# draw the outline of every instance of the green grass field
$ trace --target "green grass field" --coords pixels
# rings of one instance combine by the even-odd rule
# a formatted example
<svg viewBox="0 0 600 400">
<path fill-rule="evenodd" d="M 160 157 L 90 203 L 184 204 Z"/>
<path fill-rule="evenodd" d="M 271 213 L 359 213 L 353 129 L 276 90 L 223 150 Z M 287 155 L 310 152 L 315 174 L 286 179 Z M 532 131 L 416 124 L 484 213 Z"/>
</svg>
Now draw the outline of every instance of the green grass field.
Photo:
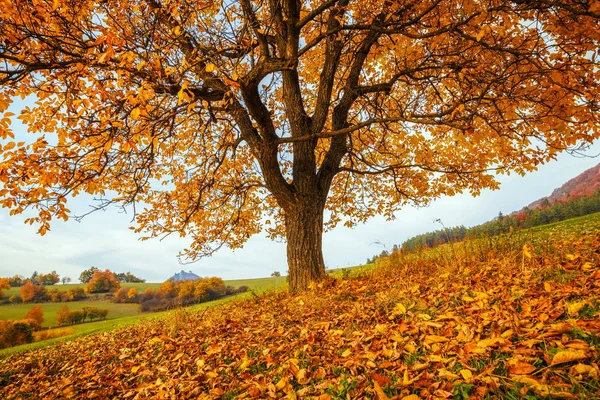
<svg viewBox="0 0 600 400">
<path fill-rule="evenodd" d="M 100 308 L 105 308 L 109 310 L 108 318 L 115 319 L 126 317 L 138 314 L 138 304 L 126 303 L 114 303 L 108 300 L 96 301 L 83 300 L 83 301 L 52 303 L 43 303 L 35 304 L 41 306 L 44 313 L 44 320 L 43 327 L 56 326 L 56 313 L 63 305 L 67 305 L 70 310 L 76 310 L 86 306 L 92 306 Z M 0 306 L 0 319 L 5 320 L 15 320 L 24 318 L 25 314 L 33 307 L 33 304 L 16 304 L 12 305 L 6 305 Z"/>
<path fill-rule="evenodd" d="M 41 306 L 44 313 L 44 319 L 43 327 L 56 326 L 56 314 L 62 305 L 67 305 L 70 310 L 80 309 L 85 306 L 91 306 L 110 309 L 107 319 L 103 321 L 88 322 L 71 326 L 75 330 L 74 334 L 44 341 L 0 350 L 0 356 L 16 353 L 28 350 L 40 348 L 57 343 L 64 342 L 75 338 L 128 326 L 150 318 L 159 318 L 172 312 L 168 311 L 155 313 L 139 313 L 139 304 L 128 304 L 114 303 L 110 300 L 100 299 L 104 294 L 91 297 L 85 300 L 73 302 L 43 303 L 35 304 Z M 215 301 L 192 306 L 191 309 L 202 309 L 208 307 L 213 307 L 231 301 L 269 290 L 280 290 L 286 288 L 286 277 L 272 277 L 268 278 L 262 278 L 225 281 L 225 284 L 235 287 L 248 286 L 250 292 L 235 296 L 225 298 Z M 17 304 L 0 305 L 0 320 L 13 320 L 22 319 L 34 304 Z M 134 287 L 140 292 L 149 288 L 156 289 L 161 283 L 126 283 L 123 287 Z M 59 290 L 65 291 L 75 287 L 85 287 L 83 284 L 54 285 Z M 13 288 L 4 291 L 6 297 L 19 292 L 19 288 Z"/>
</svg>

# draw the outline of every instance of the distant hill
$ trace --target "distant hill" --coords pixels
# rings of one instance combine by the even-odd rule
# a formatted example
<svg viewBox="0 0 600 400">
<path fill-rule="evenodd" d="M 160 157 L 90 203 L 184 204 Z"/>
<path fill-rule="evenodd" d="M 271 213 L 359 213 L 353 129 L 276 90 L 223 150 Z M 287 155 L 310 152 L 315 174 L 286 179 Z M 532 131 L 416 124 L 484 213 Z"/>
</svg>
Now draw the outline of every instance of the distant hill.
<svg viewBox="0 0 600 400">
<path fill-rule="evenodd" d="M 600 163 L 594 167 L 587 170 L 564 184 L 560 187 L 554 190 L 550 196 L 539 199 L 528 205 L 527 208 L 532 209 L 539 208 L 547 200 L 551 205 L 557 201 L 573 200 L 583 196 L 590 196 L 600 188 Z"/>
<path fill-rule="evenodd" d="M 473 227 L 458 226 L 440 229 L 415 236 L 404 241 L 400 246 L 394 245 L 394 252 L 398 249 L 408 252 L 420 251 L 424 248 L 430 248 L 450 242 L 457 242 L 469 238 L 480 237 L 484 235 L 492 236 L 518 229 L 524 229 L 590 214 L 600 212 L 600 163 L 598 165 L 585 171 L 553 191 L 550 196 L 539 199 L 520 210 L 505 216 L 501 214 L 492 220 Z M 367 260 L 367 264 L 371 263 L 378 258 L 387 256 L 389 252 L 385 251 Z"/>
<path fill-rule="evenodd" d="M 176 273 L 170 278 L 168 280 L 176 281 L 191 280 L 195 280 L 200 278 L 198 275 L 194 274 L 190 269 L 189 273 L 182 270 L 178 273 Z"/>
</svg>

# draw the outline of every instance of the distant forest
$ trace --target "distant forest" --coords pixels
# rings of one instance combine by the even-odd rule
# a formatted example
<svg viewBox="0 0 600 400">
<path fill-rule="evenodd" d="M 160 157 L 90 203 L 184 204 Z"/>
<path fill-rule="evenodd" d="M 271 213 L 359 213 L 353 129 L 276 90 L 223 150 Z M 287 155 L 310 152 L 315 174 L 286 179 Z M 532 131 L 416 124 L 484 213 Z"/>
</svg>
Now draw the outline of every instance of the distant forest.
<svg viewBox="0 0 600 400">
<path fill-rule="evenodd" d="M 527 207 L 516 213 L 506 216 L 501 213 L 494 219 L 483 224 L 468 228 L 464 226 L 445 228 L 412 237 L 401 244 L 393 246 L 392 251 L 402 251 L 408 253 L 416 252 L 426 248 L 430 248 L 450 242 L 459 242 L 467 238 L 475 238 L 487 235 L 492 236 L 507 232 L 513 229 L 524 229 L 590 214 L 600 212 L 600 189 L 590 195 L 567 199 L 563 201 L 556 201 L 552 203 L 547 199 L 542 199 L 539 207 L 532 209 Z M 378 258 L 385 257 L 391 254 L 387 249 L 367 260 L 367 263 L 372 263 Z"/>
</svg>

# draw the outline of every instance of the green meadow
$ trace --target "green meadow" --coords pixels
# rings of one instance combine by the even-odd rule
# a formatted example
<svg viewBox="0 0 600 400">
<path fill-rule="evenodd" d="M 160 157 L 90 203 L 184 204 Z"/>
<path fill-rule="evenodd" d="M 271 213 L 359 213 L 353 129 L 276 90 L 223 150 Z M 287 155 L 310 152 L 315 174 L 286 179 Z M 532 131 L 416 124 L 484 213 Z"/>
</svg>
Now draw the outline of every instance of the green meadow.
<svg viewBox="0 0 600 400">
<path fill-rule="evenodd" d="M 0 305 L 0 320 L 15 320 L 22 319 L 29 310 L 35 305 L 41 306 L 44 313 L 44 320 L 43 327 L 48 328 L 56 326 L 56 313 L 64 304 L 72 311 L 87 306 L 109 309 L 107 320 L 89 322 L 68 326 L 74 330 L 73 334 L 66 336 L 0 350 L 0 356 L 40 348 L 57 343 L 68 341 L 75 338 L 120 328 L 138 323 L 144 320 L 156 318 L 167 315 L 173 311 L 166 311 L 154 313 L 140 313 L 138 304 L 114 303 L 110 300 L 105 298 L 105 294 L 95 294 L 85 300 L 72 302 L 11 304 Z M 249 292 L 189 307 L 193 309 L 202 309 L 214 306 L 237 299 L 242 299 L 269 290 L 279 290 L 286 287 L 286 277 L 270 277 L 264 278 L 232 280 L 224 281 L 226 285 L 235 287 L 248 286 Z M 148 288 L 156 289 L 161 283 L 124 283 L 123 287 L 135 287 L 140 293 Z M 85 284 L 67 284 L 46 287 L 49 289 L 56 288 L 63 291 L 78 287 L 85 287 Z M 14 294 L 18 294 L 19 288 L 13 288 L 4 291 L 4 297 L 9 297 Z"/>
</svg>

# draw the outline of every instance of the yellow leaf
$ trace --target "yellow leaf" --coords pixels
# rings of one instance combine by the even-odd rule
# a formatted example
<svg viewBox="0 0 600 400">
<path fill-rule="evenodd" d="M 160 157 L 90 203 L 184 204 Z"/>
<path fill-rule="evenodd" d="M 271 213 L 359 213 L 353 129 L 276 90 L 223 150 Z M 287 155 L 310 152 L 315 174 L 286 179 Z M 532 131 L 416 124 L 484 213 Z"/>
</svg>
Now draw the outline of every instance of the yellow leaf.
<svg viewBox="0 0 600 400">
<path fill-rule="evenodd" d="M 523 246 L 523 255 L 528 258 L 531 259 L 532 257 L 533 248 L 531 245 L 527 244 L 526 244 L 524 245 Z"/>
<path fill-rule="evenodd" d="M 241 363 L 239 367 L 242 371 L 246 369 L 252 364 L 252 360 L 250 359 L 244 359 L 242 363 Z"/>
<path fill-rule="evenodd" d="M 380 400 L 389 400 L 389 397 L 385 394 L 380 386 L 377 382 L 378 381 L 373 380 L 374 390 L 377 396 L 377 399 Z"/>
<path fill-rule="evenodd" d="M 187 92 L 188 85 L 187 82 L 183 82 L 179 91 L 177 95 L 178 97 L 178 104 L 180 104 L 185 100 L 189 100 L 190 98 L 189 94 Z"/>
<path fill-rule="evenodd" d="M 302 385 L 308 384 L 309 380 L 307 376 L 307 370 L 304 368 L 299 370 L 298 371 L 295 375 L 295 377 L 298 383 Z"/>
<path fill-rule="evenodd" d="M 206 64 L 205 71 L 211 73 L 216 70 L 216 65 L 212 63 Z"/>
<path fill-rule="evenodd" d="M 138 120 L 140 116 L 141 112 L 141 109 L 138 107 L 137 107 L 133 109 L 130 114 L 131 118 L 135 119 L 133 120 Z"/>
<path fill-rule="evenodd" d="M 454 380 L 459 378 L 459 376 L 443 368 L 438 370 L 438 376 L 443 379 L 445 379 Z"/>
<path fill-rule="evenodd" d="M 135 366 L 131 368 L 131 372 L 135 374 L 140 368 L 139 364 L 138 366 Z"/>
<path fill-rule="evenodd" d="M 414 394 L 413 394 L 406 396 L 402 397 L 402 399 L 400 400 L 420 400 L 420 397 Z"/>
<path fill-rule="evenodd" d="M 566 260 L 573 261 L 579 257 L 576 255 L 570 254 L 566 254 L 566 256 L 564 256 L 568 259 Z"/>
<path fill-rule="evenodd" d="M 405 350 L 412 354 L 412 353 L 416 352 L 417 348 L 413 343 L 407 343 L 404 347 Z"/>
<path fill-rule="evenodd" d="M 593 267 L 592 263 L 588 262 L 586 262 L 582 265 L 582 269 L 585 270 L 589 270 L 593 268 Z"/>
<path fill-rule="evenodd" d="M 408 369 L 406 369 L 404 370 L 403 379 L 403 385 L 405 385 L 405 386 L 410 384 L 410 381 L 408 373 Z"/>
<path fill-rule="evenodd" d="M 447 337 L 435 335 L 427 335 L 425 339 L 425 343 L 431 344 L 432 343 L 439 343 L 448 342 L 449 340 Z"/>
<path fill-rule="evenodd" d="M 569 315 L 569 316 L 573 316 L 577 315 L 582 308 L 584 308 L 587 303 L 586 301 L 579 301 L 581 302 L 572 303 L 567 306 L 567 311 Z"/>
<path fill-rule="evenodd" d="M 600 372 L 597 367 L 592 366 L 579 363 L 579 364 L 572 366 L 569 370 L 569 374 L 572 375 L 590 375 L 588 376 L 593 377 L 597 378 Z"/>
<path fill-rule="evenodd" d="M 392 312 L 393 315 L 402 315 L 406 314 L 407 310 L 405 306 L 401 303 L 400 302 L 396 304 Z"/>
<path fill-rule="evenodd" d="M 459 372 L 465 381 L 470 382 L 470 381 L 472 377 L 472 373 L 470 370 L 466 369 L 461 369 Z"/>
<path fill-rule="evenodd" d="M 285 377 L 282 377 L 279 381 L 275 386 L 278 391 L 284 389 L 286 387 L 287 383 L 287 381 Z"/>
<path fill-rule="evenodd" d="M 218 373 L 213 371 L 210 371 L 206 373 L 206 377 L 207 376 L 210 378 L 216 378 L 218 375 Z"/>
<path fill-rule="evenodd" d="M 551 286 L 550 282 L 544 282 L 544 290 L 547 292 L 551 292 L 552 290 L 552 284 Z"/>
<path fill-rule="evenodd" d="M 340 355 L 345 358 L 346 357 L 350 356 L 352 352 L 350 351 L 352 350 L 347 349 L 349 350 L 346 350 Z"/>
<path fill-rule="evenodd" d="M 431 316 L 427 314 L 426 314 L 421 313 L 417 314 L 417 317 L 421 319 L 422 320 L 427 321 L 432 319 L 432 317 Z"/>
<path fill-rule="evenodd" d="M 388 329 L 388 325 L 386 324 L 378 324 L 375 326 L 375 330 L 379 333 L 383 335 L 384 335 L 387 333 Z"/>
<path fill-rule="evenodd" d="M 574 361 L 586 358 L 584 351 L 563 351 L 555 354 L 552 359 L 551 365 L 555 365 Z"/>
</svg>

